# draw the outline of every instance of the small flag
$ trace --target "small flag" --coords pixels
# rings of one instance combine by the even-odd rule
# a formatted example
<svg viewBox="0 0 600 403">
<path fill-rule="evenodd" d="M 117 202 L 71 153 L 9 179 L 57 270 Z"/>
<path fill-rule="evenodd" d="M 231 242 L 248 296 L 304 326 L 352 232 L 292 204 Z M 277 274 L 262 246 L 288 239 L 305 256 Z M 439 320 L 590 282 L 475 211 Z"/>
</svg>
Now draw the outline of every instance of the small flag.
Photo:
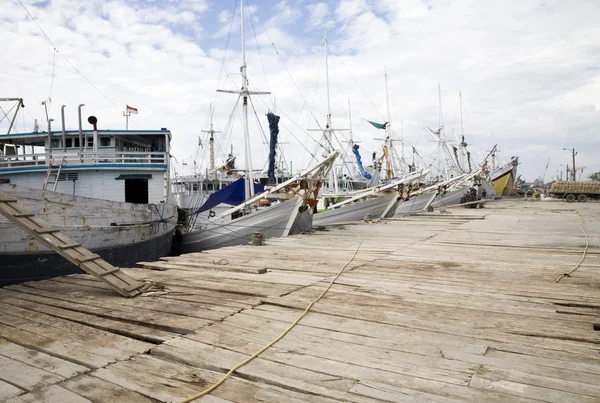
<svg viewBox="0 0 600 403">
<path fill-rule="evenodd" d="M 182 162 L 182 165 L 187 166 L 188 164 L 186 162 Z"/>
<path fill-rule="evenodd" d="M 128 112 L 130 114 L 138 114 L 138 109 L 130 106 L 128 105 L 126 105 L 126 112 Z"/>
<path fill-rule="evenodd" d="M 195 160 L 194 159 L 194 164 L 196 167 L 197 164 Z"/>
</svg>

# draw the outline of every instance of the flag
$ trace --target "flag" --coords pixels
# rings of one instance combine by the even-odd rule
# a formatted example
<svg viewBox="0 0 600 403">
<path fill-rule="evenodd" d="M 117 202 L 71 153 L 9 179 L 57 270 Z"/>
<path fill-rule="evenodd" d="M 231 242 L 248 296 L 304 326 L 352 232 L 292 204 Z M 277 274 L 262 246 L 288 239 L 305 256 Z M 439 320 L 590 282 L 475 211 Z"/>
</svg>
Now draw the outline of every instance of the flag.
<svg viewBox="0 0 600 403">
<path fill-rule="evenodd" d="M 185 166 L 189 165 L 185 162 L 182 162 L 183 167 L 184 166 Z"/>
<path fill-rule="evenodd" d="M 387 122 L 383 123 L 383 124 L 367 120 L 367 122 L 368 122 L 376 128 L 379 129 L 386 129 L 389 122 Z"/>
<path fill-rule="evenodd" d="M 128 105 L 126 105 L 126 112 L 130 114 L 138 114 L 138 109 L 130 106 Z"/>
<path fill-rule="evenodd" d="M 197 164 L 195 160 L 194 161 L 194 166 L 198 165 Z"/>
</svg>

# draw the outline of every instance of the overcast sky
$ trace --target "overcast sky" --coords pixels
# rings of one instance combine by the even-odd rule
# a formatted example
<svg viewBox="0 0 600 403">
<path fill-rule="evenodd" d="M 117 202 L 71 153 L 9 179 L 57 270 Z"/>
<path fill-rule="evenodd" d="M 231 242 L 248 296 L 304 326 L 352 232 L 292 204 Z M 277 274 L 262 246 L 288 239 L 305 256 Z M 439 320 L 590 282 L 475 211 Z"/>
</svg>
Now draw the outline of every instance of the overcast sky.
<svg viewBox="0 0 600 403">
<path fill-rule="evenodd" d="M 269 130 L 264 114 L 271 108 L 281 115 L 281 134 L 287 165 L 292 161 L 294 170 L 308 165 L 320 133 L 308 130 L 324 125 L 327 110 L 323 42 L 325 29 L 330 43 L 329 67 L 331 102 L 334 128 L 350 128 L 349 101 L 354 139 L 360 141 L 363 154 L 378 150 L 381 134 L 363 120 L 387 121 L 384 70 L 387 66 L 392 128 L 397 139 L 403 136 L 407 154 L 414 144 L 426 155 L 434 145 L 422 126 L 439 127 L 438 82 L 441 88 L 442 122 L 450 141 L 460 134 L 459 91 L 462 91 L 464 133 L 473 155 L 481 158 L 497 143 L 501 162 L 518 155 L 521 162 L 519 170 L 528 181 L 542 175 L 550 157 L 546 180 L 556 176 L 572 158 L 563 148 L 578 150 L 576 166 L 585 166 L 583 177 L 600 170 L 600 115 L 596 107 L 600 91 L 600 2 L 596 0 L 553 1 L 549 0 L 494 1 L 490 0 L 373 0 L 307 1 L 247 0 L 246 47 L 251 89 L 273 92 L 271 96 L 255 96 L 253 102 L 264 132 Z M 55 130 L 59 128 L 61 104 L 67 105 L 67 128 L 77 128 L 77 104 L 85 103 L 84 116 L 95 114 L 102 129 L 124 128 L 124 104 L 138 108 L 140 114 L 131 118 L 130 128 L 150 129 L 166 127 L 173 131 L 173 150 L 180 171 L 182 162 L 207 164 L 207 141 L 203 130 L 208 129 L 209 103 L 215 102 L 214 124 L 218 134 L 219 160 L 232 144 L 241 164 L 244 159 L 239 113 L 228 123 L 237 97 L 227 94 L 217 96 L 216 88 L 239 89 L 240 83 L 241 44 L 238 0 L 158 0 L 154 1 L 66 0 L 39 1 L 21 0 L 50 39 L 52 46 L 17 0 L 0 0 L 0 35 L 3 44 L 0 69 L 1 97 L 24 97 L 26 109 L 17 122 L 17 131 L 31 131 L 36 117 L 45 131 L 43 100 L 51 96 Z M 263 138 L 251 108 L 250 120 L 254 168 L 263 167 L 267 156 Z M 4 120 L 0 125 L 4 133 L 8 123 Z M 5 111 L 13 105 L 0 104 Z"/>
</svg>

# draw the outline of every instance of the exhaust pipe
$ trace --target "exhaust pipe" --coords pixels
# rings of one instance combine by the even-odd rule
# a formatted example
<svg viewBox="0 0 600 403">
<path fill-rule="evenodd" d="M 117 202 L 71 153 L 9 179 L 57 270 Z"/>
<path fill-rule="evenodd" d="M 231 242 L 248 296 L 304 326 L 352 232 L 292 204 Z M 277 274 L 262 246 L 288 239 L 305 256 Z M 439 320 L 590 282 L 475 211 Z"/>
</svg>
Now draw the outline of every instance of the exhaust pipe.
<svg viewBox="0 0 600 403">
<path fill-rule="evenodd" d="M 63 151 L 66 151 L 66 139 L 65 124 L 65 120 L 64 109 L 66 106 L 67 105 L 62 105 L 61 108 L 61 113 L 62 133 L 62 141 Z"/>
</svg>

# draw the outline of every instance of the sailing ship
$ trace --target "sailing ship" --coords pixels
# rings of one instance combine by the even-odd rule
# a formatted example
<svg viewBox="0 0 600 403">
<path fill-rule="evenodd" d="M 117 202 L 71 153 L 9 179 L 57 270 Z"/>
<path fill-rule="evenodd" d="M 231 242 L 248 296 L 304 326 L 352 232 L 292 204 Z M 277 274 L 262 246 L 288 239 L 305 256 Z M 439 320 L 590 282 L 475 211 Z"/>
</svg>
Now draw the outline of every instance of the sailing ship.
<svg viewBox="0 0 600 403">
<path fill-rule="evenodd" d="M 339 153 L 334 151 L 327 154 L 321 162 L 284 182 L 265 190 L 257 187 L 254 178 L 250 148 L 250 139 L 248 121 L 248 106 L 251 101 L 251 95 L 264 95 L 270 92 L 249 91 L 248 84 L 244 32 L 244 0 L 240 0 L 240 8 L 241 20 L 242 64 L 240 69 L 242 80 L 241 90 L 216 90 L 221 92 L 239 95 L 237 103 L 242 102 L 242 122 L 245 144 L 245 166 L 244 177 L 213 194 L 215 200 L 225 201 L 219 197 L 235 192 L 229 187 L 244 186 L 244 202 L 218 215 L 198 218 L 190 231 L 182 234 L 181 253 L 195 252 L 220 247 L 241 244 L 250 242 L 254 233 L 260 232 L 264 238 L 286 236 L 308 230 L 311 226 L 313 209 L 317 202 L 316 198 L 323 183 L 323 179 L 330 171 Z M 268 114 L 272 137 L 278 129 L 279 116 Z M 197 213 L 207 210 L 201 208 Z M 270 159 L 275 157 L 270 154 Z"/>
<path fill-rule="evenodd" d="M 492 151 L 492 165 L 491 178 L 496 195 L 501 196 L 509 196 L 513 191 L 515 183 L 517 179 L 517 175 L 518 157 L 512 157 L 509 162 L 499 167 L 496 167 L 495 160 L 495 151 Z"/>
<path fill-rule="evenodd" d="M 79 111 L 79 130 L 66 131 L 64 121 L 64 105 L 62 109 L 62 131 L 52 131 L 50 118 L 47 132 L 40 132 L 38 128 L 29 133 L 8 133 L 0 136 L 0 191 L 17 198 L 23 206 L 72 238 L 116 266 L 133 266 L 137 261 L 154 260 L 169 254 L 177 220 L 176 205 L 169 203 L 169 147 L 171 136 L 170 130 L 96 130 L 97 118 L 91 117 L 87 120 L 94 125 L 93 130 L 82 130 L 80 104 Z M 0 216 L 0 286 L 80 272 L 79 268 L 58 256 Z"/>
</svg>

